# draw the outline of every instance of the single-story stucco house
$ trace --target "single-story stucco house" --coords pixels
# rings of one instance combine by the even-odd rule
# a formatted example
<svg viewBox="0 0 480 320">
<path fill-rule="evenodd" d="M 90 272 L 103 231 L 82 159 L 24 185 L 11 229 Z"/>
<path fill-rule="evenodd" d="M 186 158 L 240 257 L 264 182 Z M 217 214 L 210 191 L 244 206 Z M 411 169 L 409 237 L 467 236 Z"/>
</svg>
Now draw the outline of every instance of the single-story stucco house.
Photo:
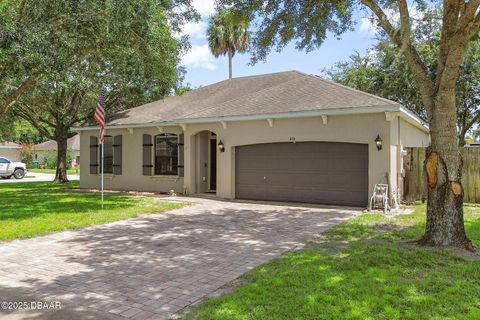
<svg viewBox="0 0 480 320">
<path fill-rule="evenodd" d="M 105 149 L 105 186 L 109 189 L 166 192 L 172 190 L 184 194 L 213 193 L 222 198 L 302 202 L 366 207 L 376 183 L 388 183 L 394 191 L 402 185 L 402 148 L 429 146 L 429 132 L 418 117 L 395 102 L 296 71 L 290 71 L 263 75 L 234 78 L 193 90 L 181 96 L 170 97 L 109 116 L 107 122 Z M 75 129 L 80 133 L 81 167 L 80 188 L 98 188 L 100 184 L 99 167 L 98 127 L 86 126 Z"/>
<path fill-rule="evenodd" d="M 34 160 L 38 161 L 41 164 L 45 162 L 45 158 L 49 152 L 56 152 L 58 149 L 57 142 L 53 140 L 48 140 L 48 141 L 35 145 L 34 149 L 35 153 Z M 80 136 L 77 134 L 67 140 L 67 148 L 72 151 L 74 156 L 72 161 L 71 166 L 74 167 L 80 163 Z"/>
<path fill-rule="evenodd" d="M 19 144 L 12 142 L 6 141 L 8 142 L 4 142 L 0 143 L 0 157 L 3 157 L 8 159 L 11 161 L 21 161 L 21 157 L 20 153 L 22 146 Z"/>
</svg>

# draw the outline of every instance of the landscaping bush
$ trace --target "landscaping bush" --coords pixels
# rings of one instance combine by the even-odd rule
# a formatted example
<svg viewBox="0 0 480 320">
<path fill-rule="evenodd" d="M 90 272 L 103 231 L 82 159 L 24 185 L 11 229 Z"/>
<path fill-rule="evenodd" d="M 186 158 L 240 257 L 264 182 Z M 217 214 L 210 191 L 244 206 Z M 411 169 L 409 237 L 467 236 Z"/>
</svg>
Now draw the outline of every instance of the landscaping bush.
<svg viewBox="0 0 480 320">
<path fill-rule="evenodd" d="M 44 161 L 44 168 L 49 169 L 56 169 L 57 165 L 57 151 L 50 151 L 45 154 Z M 71 168 L 72 161 L 74 160 L 74 154 L 73 150 L 69 149 L 67 151 L 67 169 Z"/>
<path fill-rule="evenodd" d="M 27 165 L 27 168 L 31 168 L 35 152 L 34 144 L 21 142 L 20 155 L 21 161 Z"/>
</svg>

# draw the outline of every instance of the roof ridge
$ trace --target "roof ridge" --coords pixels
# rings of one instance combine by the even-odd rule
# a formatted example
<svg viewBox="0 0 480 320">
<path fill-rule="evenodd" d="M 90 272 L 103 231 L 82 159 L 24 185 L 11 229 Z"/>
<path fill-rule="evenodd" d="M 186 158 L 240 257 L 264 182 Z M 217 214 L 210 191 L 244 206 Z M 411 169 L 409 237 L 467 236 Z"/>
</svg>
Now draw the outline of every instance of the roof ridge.
<svg viewBox="0 0 480 320">
<path fill-rule="evenodd" d="M 187 94 L 191 93 L 193 91 L 202 89 L 215 85 L 225 82 L 234 81 L 238 79 L 252 78 L 257 77 L 262 77 L 269 76 L 277 74 L 287 73 L 294 72 L 299 72 L 296 70 L 288 70 L 286 71 L 281 71 L 263 74 L 251 75 L 244 76 L 234 77 L 209 84 L 193 89 L 185 93 L 184 95 Z M 177 96 L 169 96 L 166 98 L 171 97 L 179 97 Z"/>
<path fill-rule="evenodd" d="M 261 92 L 274 88 L 289 82 L 296 80 L 297 79 L 289 79 L 289 80 L 282 82 L 276 84 L 248 94 L 244 96 L 238 98 L 234 98 L 225 100 L 222 104 L 228 103 L 229 102 L 241 100 L 245 99 L 245 97 L 260 93 Z M 207 106 L 207 107 L 193 111 L 184 115 L 184 117 L 187 117 L 198 112 L 200 112 L 215 108 L 218 106 Z M 295 72 L 295 70 L 291 71 L 279 72 L 275 74 L 281 73 L 294 72 Z M 267 75 L 272 75 L 270 74 L 264 74 Z M 172 120 L 176 120 L 178 119 L 174 119 Z M 227 79 L 230 80 L 232 79 Z"/>
<path fill-rule="evenodd" d="M 133 110 L 138 109 L 143 107 L 147 107 L 152 104 L 160 102 L 165 103 L 170 100 L 184 96 L 187 96 L 191 94 L 195 91 L 203 90 L 215 85 L 217 85 L 225 82 L 234 81 L 237 79 L 241 79 L 259 77 L 264 77 L 273 75 L 277 74 L 288 73 L 298 73 L 302 75 L 308 75 L 308 74 L 301 72 L 297 70 L 289 70 L 285 71 L 282 71 L 270 73 L 254 75 L 235 77 L 230 79 L 226 79 L 203 86 L 198 87 L 186 92 L 180 96 L 166 96 L 161 99 L 149 102 L 139 106 L 121 111 L 109 116 L 110 117 L 116 115 L 129 113 Z M 208 110 L 209 106 L 204 109 L 198 110 L 196 111 L 201 111 Z M 224 102 L 238 100 L 236 99 L 231 99 Z M 260 90 L 255 92 L 260 92 L 265 89 Z"/>
</svg>

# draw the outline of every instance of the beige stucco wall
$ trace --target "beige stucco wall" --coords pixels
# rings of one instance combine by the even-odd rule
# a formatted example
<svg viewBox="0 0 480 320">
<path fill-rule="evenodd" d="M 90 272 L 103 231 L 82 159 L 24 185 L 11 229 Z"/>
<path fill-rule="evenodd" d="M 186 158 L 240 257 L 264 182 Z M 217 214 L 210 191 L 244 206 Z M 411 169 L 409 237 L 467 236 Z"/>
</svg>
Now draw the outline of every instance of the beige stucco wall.
<svg viewBox="0 0 480 320">
<path fill-rule="evenodd" d="M 369 195 L 375 183 L 386 182 L 385 175 L 390 169 L 390 154 L 387 148 L 378 152 L 373 142 L 378 133 L 384 140 L 385 146 L 390 144 L 390 123 L 385 120 L 385 114 L 364 114 L 359 115 L 330 116 L 327 120 L 327 124 L 323 124 L 322 117 L 275 120 L 271 128 L 266 120 L 234 122 L 228 122 L 225 130 L 220 123 L 188 125 L 185 135 L 193 135 L 202 130 L 213 130 L 217 135 L 217 139 L 222 140 L 226 148 L 225 152 L 218 154 L 217 169 L 217 195 L 224 198 L 234 198 L 235 194 L 234 165 L 235 153 L 235 147 L 243 145 L 274 142 L 289 142 L 292 137 L 298 142 L 307 141 L 341 142 L 354 143 L 363 143 L 369 145 Z M 185 166 L 186 170 L 185 181 L 188 190 L 196 190 L 193 177 L 194 173 L 189 172 L 190 167 L 187 162 Z M 190 157 L 189 161 L 194 161 L 194 157 Z M 191 138 L 190 143 L 195 142 Z M 186 143 L 186 148 L 190 147 Z"/>
<path fill-rule="evenodd" d="M 124 190 L 137 190 L 163 192 L 168 192 L 172 189 L 181 192 L 184 184 L 182 177 L 160 176 L 142 176 L 142 134 L 149 134 L 154 136 L 160 133 L 159 129 L 155 128 L 146 128 L 144 129 L 134 129 L 132 134 L 126 129 L 115 129 L 107 130 L 106 134 L 112 136 L 121 134 L 123 138 L 122 145 L 122 175 L 105 175 L 105 188 L 109 189 Z M 94 131 L 82 131 L 80 135 L 80 148 L 81 152 L 80 163 L 81 168 L 80 173 L 80 188 L 100 188 L 100 175 L 94 175 L 90 174 L 89 160 L 90 144 L 89 137 L 98 135 L 96 130 Z M 164 131 L 178 134 L 182 133 L 181 127 L 170 127 Z"/>
<path fill-rule="evenodd" d="M 393 121 L 387 121 L 384 113 L 369 114 L 329 116 L 325 125 L 320 117 L 273 120 L 273 127 L 265 120 L 228 122 L 225 129 L 221 123 L 188 124 L 184 130 L 185 177 L 157 177 L 142 176 L 142 134 L 146 133 L 154 136 L 161 131 L 179 134 L 183 132 L 180 126 L 142 129 L 134 128 L 132 134 L 126 129 L 111 129 L 106 133 L 112 135 L 123 134 L 123 174 L 119 176 L 108 176 L 105 182 L 107 188 L 123 190 L 144 190 L 162 192 L 167 192 L 172 189 L 181 192 L 185 189 L 190 193 L 205 192 L 208 187 L 208 172 L 203 165 L 208 157 L 208 141 L 206 133 L 196 134 L 206 130 L 217 133 L 217 142 L 222 140 L 225 145 L 225 152 L 217 152 L 217 196 L 224 198 L 235 198 L 235 147 L 243 145 L 276 142 L 290 142 L 293 137 L 297 142 L 308 141 L 343 142 L 368 144 L 369 156 L 369 195 L 371 195 L 375 183 L 387 183 L 386 174 L 390 173 L 390 177 L 397 177 L 399 152 L 393 139 L 398 137 L 390 132 L 397 128 Z M 96 135 L 97 131 L 82 131 L 81 136 L 81 177 L 80 184 L 82 188 L 98 188 L 100 181 L 99 175 L 89 175 L 89 136 Z M 405 122 L 404 131 L 400 136 L 410 144 L 427 143 L 429 136 Z M 378 152 L 374 142 L 378 133 L 383 140 L 383 149 Z M 396 179 L 392 179 L 393 188 L 397 185 Z"/>
<path fill-rule="evenodd" d="M 21 161 L 20 152 L 18 149 L 12 148 L 0 148 L 0 157 L 4 157 L 10 160 L 11 161 Z"/>
</svg>

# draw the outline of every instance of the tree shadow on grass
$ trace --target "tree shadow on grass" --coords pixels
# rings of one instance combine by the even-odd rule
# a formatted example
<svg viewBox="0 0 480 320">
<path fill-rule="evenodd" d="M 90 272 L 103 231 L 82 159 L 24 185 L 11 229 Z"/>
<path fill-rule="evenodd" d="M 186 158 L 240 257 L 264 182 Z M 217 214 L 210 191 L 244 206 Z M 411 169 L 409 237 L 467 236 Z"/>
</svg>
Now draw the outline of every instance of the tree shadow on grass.
<svg viewBox="0 0 480 320">
<path fill-rule="evenodd" d="M 327 240 L 329 236 L 323 238 L 324 242 L 311 243 L 306 250 L 288 254 L 247 274 L 247 283 L 229 295 L 210 300 L 184 317 L 199 319 L 285 319 L 291 318 L 312 319 L 475 319 L 480 317 L 480 307 L 478 297 L 480 290 L 480 261 L 467 261 L 452 255 L 445 251 L 436 251 L 415 247 L 406 247 L 399 241 L 389 236 L 383 237 L 373 229 L 367 230 L 367 226 L 350 225 L 351 240 L 336 247 L 332 242 L 340 242 L 339 238 Z M 403 226 L 389 231 L 394 233 L 411 232 L 410 227 Z M 346 224 L 342 225 L 344 234 L 348 233 Z M 326 243 L 332 246 L 325 250 Z"/>
</svg>

